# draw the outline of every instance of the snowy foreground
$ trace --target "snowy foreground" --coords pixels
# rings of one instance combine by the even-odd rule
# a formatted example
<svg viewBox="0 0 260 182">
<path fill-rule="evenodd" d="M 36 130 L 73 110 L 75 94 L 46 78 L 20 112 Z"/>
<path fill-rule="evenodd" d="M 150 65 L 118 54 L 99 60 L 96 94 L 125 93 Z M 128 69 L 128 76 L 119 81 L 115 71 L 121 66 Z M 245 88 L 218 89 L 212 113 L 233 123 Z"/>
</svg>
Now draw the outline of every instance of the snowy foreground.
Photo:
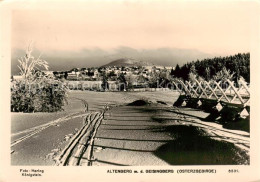
<svg viewBox="0 0 260 182">
<path fill-rule="evenodd" d="M 206 121 L 207 113 L 189 108 L 177 108 L 172 106 L 179 96 L 177 92 L 170 91 L 148 92 L 100 92 L 72 91 L 69 96 L 69 103 L 62 112 L 54 113 L 12 113 L 11 136 L 11 161 L 12 165 L 90 165 L 94 166 L 113 165 L 123 166 L 132 165 L 136 166 L 145 165 L 188 165 L 199 164 L 203 165 L 218 164 L 222 165 L 229 164 L 249 164 L 250 133 L 242 131 L 225 129 L 219 124 Z M 127 104 L 139 99 L 149 100 L 150 104 L 141 106 L 127 106 Z M 87 101 L 89 109 L 87 111 L 85 101 Z"/>
</svg>

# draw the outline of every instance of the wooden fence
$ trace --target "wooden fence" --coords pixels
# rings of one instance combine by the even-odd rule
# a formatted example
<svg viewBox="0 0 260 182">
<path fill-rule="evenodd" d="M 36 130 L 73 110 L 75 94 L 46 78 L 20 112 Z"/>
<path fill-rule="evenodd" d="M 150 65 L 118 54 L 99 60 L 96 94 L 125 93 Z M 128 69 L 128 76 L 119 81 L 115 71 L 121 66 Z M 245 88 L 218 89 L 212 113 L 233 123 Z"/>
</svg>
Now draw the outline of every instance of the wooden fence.
<svg viewBox="0 0 260 182">
<path fill-rule="evenodd" d="M 176 90 L 177 90 L 182 94 L 184 94 L 189 97 L 198 99 L 198 105 L 202 104 L 201 103 L 200 98 L 215 100 L 217 100 L 218 104 L 217 106 L 216 106 L 218 110 L 221 110 L 222 106 L 221 107 L 220 101 L 228 103 L 241 105 L 244 109 L 242 112 L 242 115 L 247 115 L 248 113 L 246 109 L 245 111 L 245 106 L 250 106 L 250 87 L 244 80 L 240 79 L 236 85 L 235 82 L 228 79 L 217 81 L 213 80 L 209 81 L 193 79 L 192 81 L 183 81 L 179 79 L 175 79 L 173 82 L 173 86 L 174 85 Z"/>
</svg>

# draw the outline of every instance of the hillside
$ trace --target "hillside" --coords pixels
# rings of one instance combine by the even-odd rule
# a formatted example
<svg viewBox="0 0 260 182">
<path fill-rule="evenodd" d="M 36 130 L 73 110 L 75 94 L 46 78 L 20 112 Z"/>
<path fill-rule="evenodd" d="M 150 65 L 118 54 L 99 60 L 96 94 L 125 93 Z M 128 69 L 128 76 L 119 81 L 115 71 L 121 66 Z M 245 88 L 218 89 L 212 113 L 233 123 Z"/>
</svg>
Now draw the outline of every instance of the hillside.
<svg viewBox="0 0 260 182">
<path fill-rule="evenodd" d="M 134 59 L 126 58 L 120 58 L 122 59 L 118 59 L 111 62 L 105 65 L 104 65 L 100 67 L 116 66 L 120 67 L 127 66 L 151 66 L 155 65 L 149 62 L 139 61 Z"/>
</svg>

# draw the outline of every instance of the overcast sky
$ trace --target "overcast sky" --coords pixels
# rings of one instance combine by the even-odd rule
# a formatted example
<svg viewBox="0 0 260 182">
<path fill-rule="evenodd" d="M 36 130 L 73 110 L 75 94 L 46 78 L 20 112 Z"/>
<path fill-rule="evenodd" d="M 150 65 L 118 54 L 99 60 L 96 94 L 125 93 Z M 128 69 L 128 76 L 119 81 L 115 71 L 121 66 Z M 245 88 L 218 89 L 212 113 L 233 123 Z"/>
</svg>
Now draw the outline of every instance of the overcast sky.
<svg viewBox="0 0 260 182">
<path fill-rule="evenodd" d="M 13 11 L 12 24 L 12 48 L 13 52 L 12 59 L 15 59 L 20 56 L 20 50 L 24 50 L 30 40 L 35 41 L 35 48 L 41 52 L 46 57 L 56 59 L 55 65 L 60 64 L 56 58 L 60 58 L 62 64 L 71 57 L 75 58 L 80 57 L 84 61 L 84 57 L 89 58 L 86 62 L 91 65 L 98 65 L 98 62 L 92 63 L 91 59 L 103 57 L 100 63 L 106 62 L 106 57 L 111 59 L 123 56 L 130 56 L 129 52 L 122 53 L 122 48 L 132 49 L 139 54 L 134 55 L 144 59 L 150 56 L 151 61 L 162 49 L 166 65 L 175 64 L 178 62 L 186 62 L 198 58 L 214 56 L 235 54 L 239 52 L 250 52 L 250 29 L 252 26 L 250 21 L 251 11 L 253 4 L 241 1 L 233 2 L 205 2 L 148 1 L 131 2 L 129 1 L 112 1 L 108 2 L 100 1 L 91 1 L 78 3 L 35 4 L 29 8 L 17 10 Z M 179 50 L 179 54 L 190 54 L 193 56 L 185 55 L 180 55 L 176 58 Z M 154 62 L 161 61 L 157 57 Z"/>
</svg>

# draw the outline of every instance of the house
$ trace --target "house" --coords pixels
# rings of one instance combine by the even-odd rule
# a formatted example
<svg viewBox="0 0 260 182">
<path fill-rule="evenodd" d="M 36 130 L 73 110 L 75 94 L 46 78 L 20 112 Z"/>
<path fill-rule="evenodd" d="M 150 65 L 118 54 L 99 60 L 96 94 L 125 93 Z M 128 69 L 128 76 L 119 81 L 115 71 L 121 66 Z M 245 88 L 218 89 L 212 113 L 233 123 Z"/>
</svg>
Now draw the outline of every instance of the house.
<svg viewBox="0 0 260 182">
<path fill-rule="evenodd" d="M 171 66 L 165 66 L 165 68 L 167 71 L 171 71 L 173 69 L 174 71 L 175 68 Z"/>
<path fill-rule="evenodd" d="M 115 75 L 119 76 L 121 72 L 120 70 L 114 70 Z"/>
<path fill-rule="evenodd" d="M 97 69 L 95 69 L 94 72 L 93 78 L 98 78 L 100 74 L 99 73 Z"/>
<path fill-rule="evenodd" d="M 78 80 L 78 76 L 73 70 L 72 72 L 68 72 L 67 80 Z"/>
<path fill-rule="evenodd" d="M 50 78 L 54 78 L 55 74 L 54 76 L 53 71 L 43 70 L 45 71 L 42 71 L 46 76 Z"/>
<path fill-rule="evenodd" d="M 54 76 L 53 75 L 53 71 L 45 70 L 41 71 L 46 75 Z"/>
</svg>

